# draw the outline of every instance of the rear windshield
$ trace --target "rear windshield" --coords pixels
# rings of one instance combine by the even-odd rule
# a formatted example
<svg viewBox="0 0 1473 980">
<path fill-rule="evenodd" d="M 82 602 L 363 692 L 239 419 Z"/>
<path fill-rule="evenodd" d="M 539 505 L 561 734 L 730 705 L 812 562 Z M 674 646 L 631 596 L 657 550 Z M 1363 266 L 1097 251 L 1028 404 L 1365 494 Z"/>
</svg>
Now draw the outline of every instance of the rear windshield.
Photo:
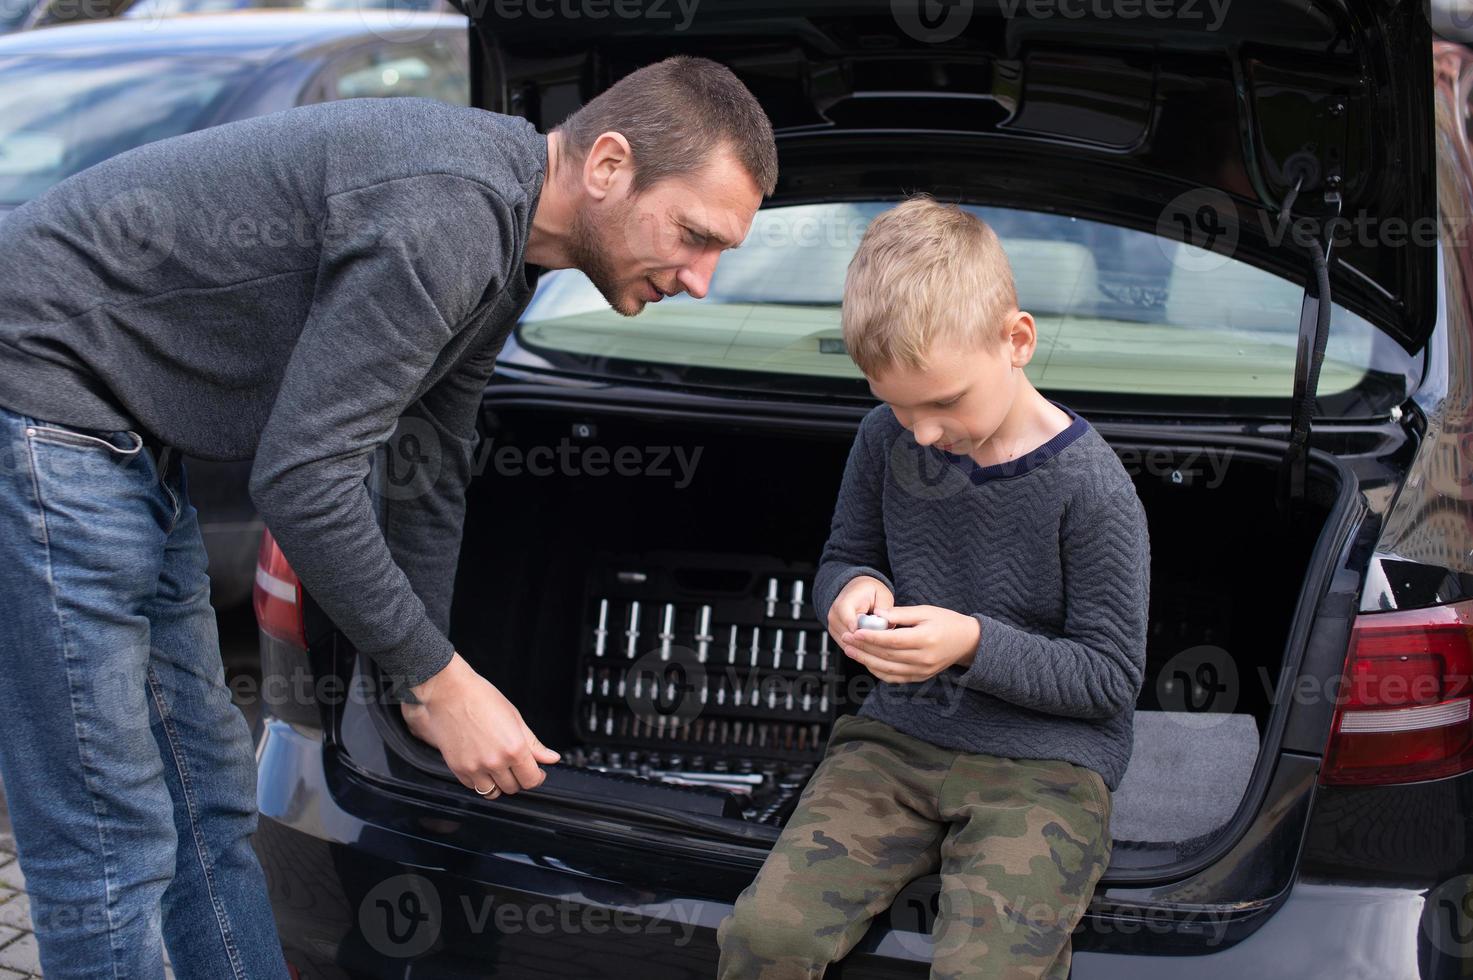
<svg viewBox="0 0 1473 980">
<path fill-rule="evenodd" d="M 1291 393 L 1303 286 L 1234 259 L 1143 232 L 1057 214 L 971 205 L 996 230 L 1012 263 L 1020 306 L 1035 315 L 1039 344 L 1026 373 L 1039 389 L 1123 395 L 1284 401 Z M 670 297 L 629 319 L 612 312 L 586 277 L 573 269 L 544 273 L 519 326 L 519 342 L 557 367 L 603 375 L 631 375 L 672 381 L 812 393 L 848 391 L 867 396 L 868 386 L 843 349 L 839 316 L 845 270 L 869 221 L 893 201 L 779 206 L 760 210 L 743 245 L 722 255 L 707 298 Z M 1364 319 L 1336 305 L 1319 387 L 1321 397 L 1400 380 L 1407 356 Z"/>
</svg>

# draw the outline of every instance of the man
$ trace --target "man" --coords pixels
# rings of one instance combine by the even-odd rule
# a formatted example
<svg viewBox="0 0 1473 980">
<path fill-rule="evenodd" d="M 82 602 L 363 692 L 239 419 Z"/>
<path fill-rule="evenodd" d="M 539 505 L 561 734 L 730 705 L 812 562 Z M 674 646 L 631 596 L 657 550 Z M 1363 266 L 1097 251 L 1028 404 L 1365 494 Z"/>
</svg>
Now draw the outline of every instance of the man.
<svg viewBox="0 0 1473 980">
<path fill-rule="evenodd" d="M 706 59 L 674 58 L 630 74 L 543 137 L 525 120 L 416 99 L 362 100 L 301 108 L 146 145 L 80 173 L 13 213 L 0 228 L 0 440 L 10 464 L 0 469 L 0 580 L 8 610 L 0 625 L 0 761 L 47 977 L 158 975 L 163 937 L 180 976 L 283 977 L 285 972 L 260 871 L 248 841 L 255 828 L 255 769 L 247 727 L 225 690 L 200 536 L 178 455 L 254 459 L 251 495 L 306 588 L 358 649 L 372 656 L 400 694 L 410 731 L 439 749 L 461 782 L 488 797 L 536 787 L 558 755 L 538 742 L 515 708 L 456 653 L 446 636 L 478 405 L 497 353 L 544 268 L 580 268 L 623 315 L 680 291 L 703 297 L 721 251 L 739 242 L 777 177 L 772 129 L 754 98 L 728 70 Z M 376 511 L 365 482 L 371 456 L 404 419 L 435 436 L 443 461 L 434 486 Z"/>
</svg>

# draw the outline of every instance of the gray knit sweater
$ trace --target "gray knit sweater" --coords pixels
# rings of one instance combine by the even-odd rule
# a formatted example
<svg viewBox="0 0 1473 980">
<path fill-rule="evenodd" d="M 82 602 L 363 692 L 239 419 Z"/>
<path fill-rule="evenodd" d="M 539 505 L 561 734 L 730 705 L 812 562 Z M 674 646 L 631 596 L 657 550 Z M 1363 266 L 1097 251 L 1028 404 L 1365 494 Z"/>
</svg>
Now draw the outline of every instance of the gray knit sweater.
<svg viewBox="0 0 1473 980">
<path fill-rule="evenodd" d="M 254 501 L 304 585 L 350 640 L 392 676 L 411 686 L 441 670 L 454 653 L 446 631 L 482 395 L 500 348 L 532 294 L 536 270 L 524 264 L 524 249 L 546 169 L 546 139 L 526 120 L 417 98 L 327 102 L 235 122 L 134 148 L 70 177 L 8 216 L 0 228 L 0 405 L 38 418 L 86 428 L 147 430 L 162 442 L 204 459 L 255 459 L 250 488 Z M 400 434 L 383 455 L 396 466 L 371 492 L 364 478 L 396 426 Z"/>
<path fill-rule="evenodd" d="M 844 586 L 858 575 L 871 575 L 889 584 L 898 605 L 935 605 L 972 615 L 981 623 L 980 641 L 971 666 L 949 668 L 925 683 L 878 683 L 858 711 L 942 747 L 1011 758 L 1060 759 L 1097 771 L 1113 793 L 1131 758 L 1134 706 L 1143 683 L 1149 582 L 1149 542 L 1145 513 L 1127 473 L 1111 448 L 1087 421 L 1062 404 L 1073 420 L 1069 428 L 1015 461 L 984 467 L 967 458 L 920 446 L 883 403 L 865 417 L 851 451 L 813 590 L 821 621 Z"/>
</svg>

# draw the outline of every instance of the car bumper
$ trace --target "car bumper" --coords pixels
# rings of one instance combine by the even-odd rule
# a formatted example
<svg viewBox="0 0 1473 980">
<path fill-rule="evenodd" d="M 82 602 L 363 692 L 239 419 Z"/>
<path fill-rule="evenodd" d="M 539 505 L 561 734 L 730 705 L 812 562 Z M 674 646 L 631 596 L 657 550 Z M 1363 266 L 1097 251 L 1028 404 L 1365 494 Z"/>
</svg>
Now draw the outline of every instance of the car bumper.
<svg viewBox="0 0 1473 980">
<path fill-rule="evenodd" d="M 448 832 L 463 829 L 453 817 L 397 815 L 386 823 L 364 819 L 343 806 L 329 785 L 320 739 L 277 719 L 267 719 L 261 732 L 258 846 L 288 959 L 307 977 L 529 976 L 688 978 L 714 977 L 718 954 L 715 930 L 732 905 L 670 890 L 654 871 L 597 877 L 516 845 L 499 848 L 495 840 L 476 850 L 443 842 Z M 1101 933 L 1100 944 L 1143 952 L 1095 952 L 1076 936 L 1071 977 L 1172 979 L 1190 974 L 1196 980 L 1321 976 L 1370 980 L 1457 975 L 1456 963 L 1473 952 L 1466 903 L 1429 901 L 1427 890 L 1300 878 L 1279 908 L 1252 935 L 1226 948 L 1195 956 L 1149 955 L 1157 922 L 1088 919 L 1083 928 Z M 879 979 L 928 976 L 929 937 L 884 927 L 878 922 L 844 963 L 843 976 Z"/>
</svg>

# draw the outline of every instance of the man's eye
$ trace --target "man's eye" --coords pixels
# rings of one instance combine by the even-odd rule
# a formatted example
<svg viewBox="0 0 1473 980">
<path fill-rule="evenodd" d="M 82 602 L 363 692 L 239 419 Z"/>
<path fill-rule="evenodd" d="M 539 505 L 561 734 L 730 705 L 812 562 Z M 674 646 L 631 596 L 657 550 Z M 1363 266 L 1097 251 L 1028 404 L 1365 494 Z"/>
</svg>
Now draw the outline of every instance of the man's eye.
<svg viewBox="0 0 1473 980">
<path fill-rule="evenodd" d="M 704 236 L 688 229 L 685 229 L 685 238 L 687 243 L 693 246 L 700 246 L 704 244 L 706 240 Z"/>
</svg>

